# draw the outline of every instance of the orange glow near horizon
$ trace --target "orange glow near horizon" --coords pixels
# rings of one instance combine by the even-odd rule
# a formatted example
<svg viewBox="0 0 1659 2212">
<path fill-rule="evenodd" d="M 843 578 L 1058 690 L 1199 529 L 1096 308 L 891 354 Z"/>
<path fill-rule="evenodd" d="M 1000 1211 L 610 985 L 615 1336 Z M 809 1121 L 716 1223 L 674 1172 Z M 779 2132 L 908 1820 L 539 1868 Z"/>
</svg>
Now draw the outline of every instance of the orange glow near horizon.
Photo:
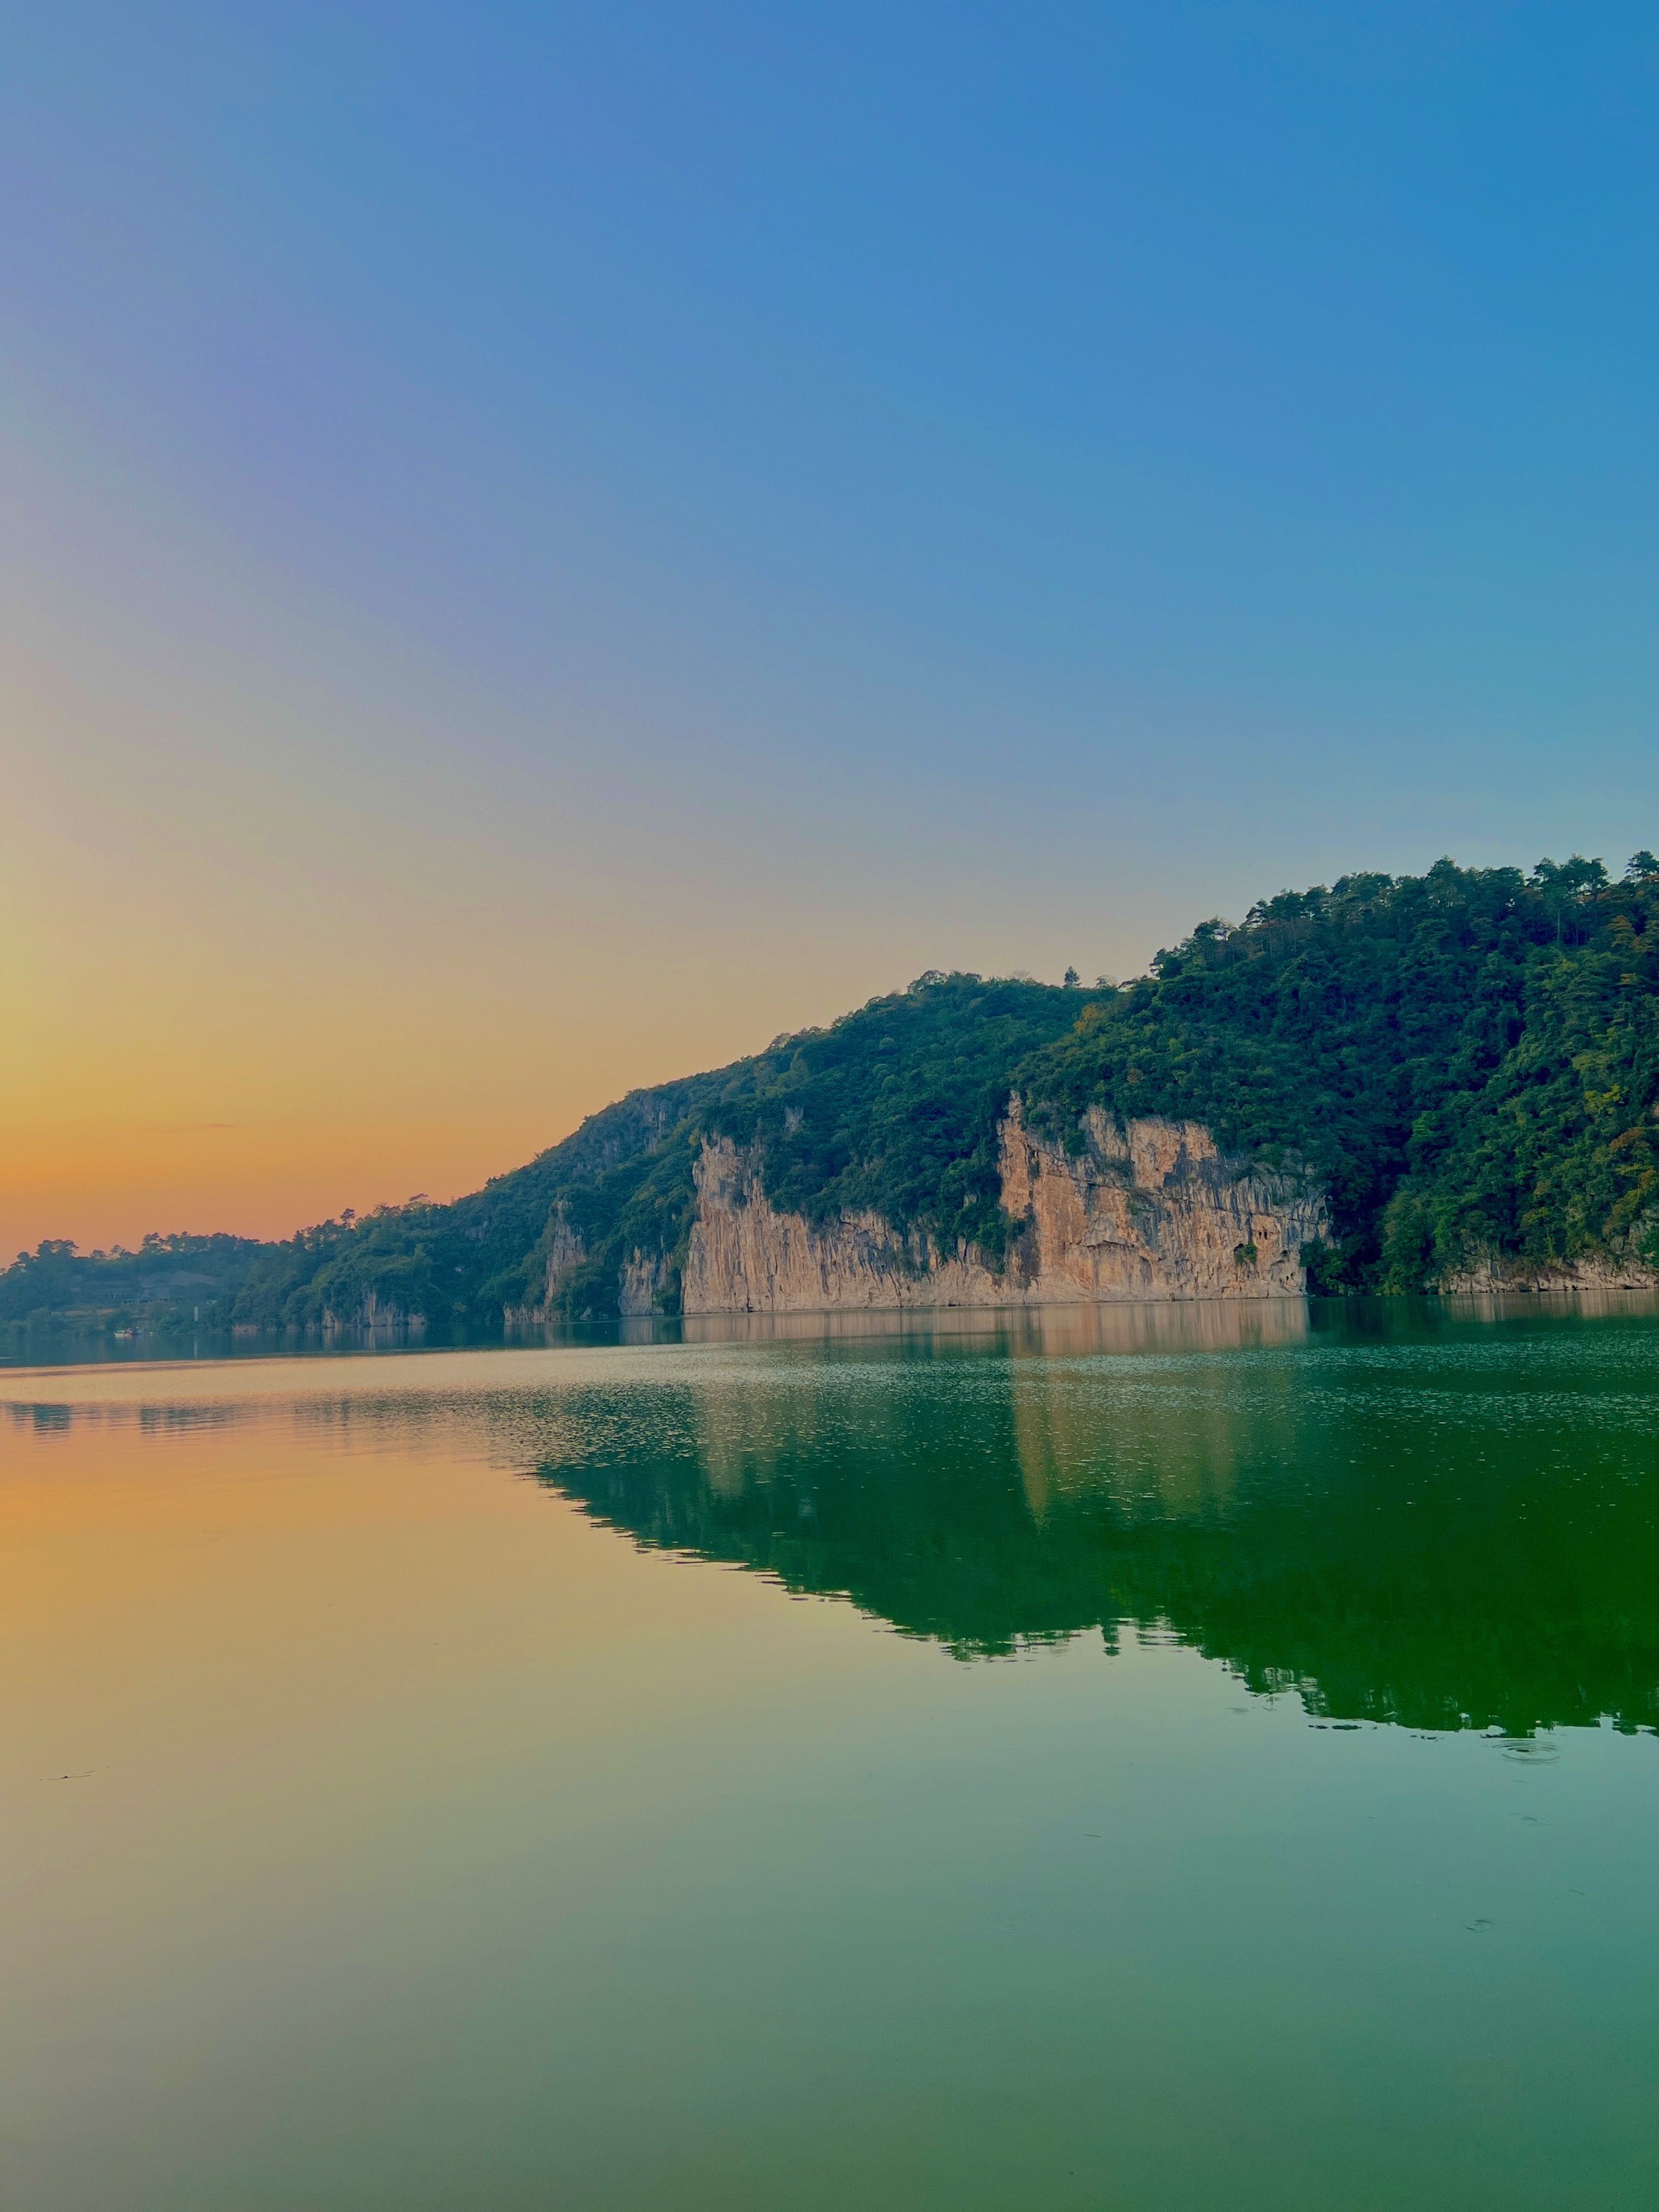
<svg viewBox="0 0 1659 2212">
<path fill-rule="evenodd" d="M 760 1048 L 779 1031 L 823 1020 L 871 994 L 853 958 L 799 961 L 766 973 L 763 944 L 744 962 L 655 957 L 619 937 L 591 964 L 579 953 L 550 973 L 530 932 L 473 981 L 422 939 L 421 917 L 411 913 L 403 973 L 372 959 L 343 973 L 323 955 L 275 962 L 232 950 L 220 964 L 156 946 L 152 957 L 102 959 L 87 946 L 56 946 L 44 989 L 0 994 L 0 1024 L 11 1042 L 0 1106 L 0 1266 L 46 1237 L 70 1237 L 83 1249 L 137 1245 L 148 1231 L 214 1231 L 278 1238 L 353 1206 L 360 1213 L 421 1194 L 445 1201 L 526 1163 L 626 1091 L 710 1067 Z"/>
<path fill-rule="evenodd" d="M 317 757 L 328 701 L 285 705 L 266 744 L 225 742 L 215 702 L 191 691 L 174 669 L 143 672 L 150 700 L 103 678 L 88 644 L 79 674 L 14 654 L 3 742 L 12 769 L 0 831 L 0 1265 L 49 1237 L 95 1249 L 182 1229 L 279 1237 L 351 1208 L 458 1195 L 525 1163 L 625 1091 L 725 1063 L 787 1029 L 822 1021 L 933 963 L 931 927 L 909 958 L 884 941 L 881 918 L 812 928 L 809 915 L 779 923 L 775 885 L 732 883 L 687 846 L 684 822 L 632 822 L 641 878 L 623 897 L 609 861 L 624 832 L 515 802 L 511 789 L 492 793 L 484 819 L 464 764 L 418 759 L 407 736 L 401 778 L 347 756 Z M 742 926 L 750 896 L 768 898 L 773 927 Z M 158 752 L 155 726 L 167 710 L 168 753 Z"/>
<path fill-rule="evenodd" d="M 0 1200 L 0 1264 L 47 1237 L 69 1236 L 84 1249 L 122 1244 L 133 1249 L 149 1231 L 220 1231 L 276 1239 L 354 1206 L 360 1212 L 418 1194 L 450 1199 L 533 1157 L 563 1130 L 534 1126 L 527 1119 L 498 1127 L 432 1123 L 292 1121 L 147 1127 L 113 1123 L 61 1124 L 4 1132 L 6 1178 Z"/>
</svg>

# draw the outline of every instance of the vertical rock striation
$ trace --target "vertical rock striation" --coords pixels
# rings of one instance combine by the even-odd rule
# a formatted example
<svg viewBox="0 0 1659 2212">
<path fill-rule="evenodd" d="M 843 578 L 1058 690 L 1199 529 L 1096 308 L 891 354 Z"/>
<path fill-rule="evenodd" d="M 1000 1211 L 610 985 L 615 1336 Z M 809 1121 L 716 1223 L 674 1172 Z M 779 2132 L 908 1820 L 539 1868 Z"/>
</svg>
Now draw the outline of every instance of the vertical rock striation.
<svg viewBox="0 0 1659 2212">
<path fill-rule="evenodd" d="M 971 1245 L 945 1254 L 917 1231 L 903 1235 L 874 1213 L 848 1214 L 823 1227 L 774 1209 L 764 1193 L 759 1158 L 724 1139 L 706 1140 L 696 1167 L 697 1205 L 681 1281 L 685 1313 L 814 1311 L 865 1307 L 1084 1304 L 1195 1297 L 1255 1298 L 1298 1292 L 1304 1286 L 1301 1246 L 1329 1233 L 1323 1194 L 1300 1176 L 1258 1170 L 1223 1155 L 1202 1125 L 1146 1117 L 1120 1127 L 1099 1109 L 1091 1109 L 1066 1145 L 1028 1130 L 1017 1097 L 1000 1127 L 1002 1200 L 1018 1231 L 1004 1272 L 996 1273 Z"/>
</svg>

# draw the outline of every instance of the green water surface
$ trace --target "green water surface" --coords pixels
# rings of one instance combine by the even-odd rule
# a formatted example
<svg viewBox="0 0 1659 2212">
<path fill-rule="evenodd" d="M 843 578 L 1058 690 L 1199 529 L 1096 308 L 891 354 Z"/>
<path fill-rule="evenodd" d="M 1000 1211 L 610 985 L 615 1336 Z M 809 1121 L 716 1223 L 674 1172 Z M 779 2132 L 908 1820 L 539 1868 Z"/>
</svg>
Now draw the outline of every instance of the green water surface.
<svg viewBox="0 0 1659 2212">
<path fill-rule="evenodd" d="M 1271 1304 L 707 1330 L 699 1341 L 0 1374 L 1 2202 L 13 2212 L 334 2212 L 334 2208 L 1229 2208 L 1229 2212 L 1659 2206 L 1659 1311 L 1635 1298 L 1588 1306 Z"/>
</svg>

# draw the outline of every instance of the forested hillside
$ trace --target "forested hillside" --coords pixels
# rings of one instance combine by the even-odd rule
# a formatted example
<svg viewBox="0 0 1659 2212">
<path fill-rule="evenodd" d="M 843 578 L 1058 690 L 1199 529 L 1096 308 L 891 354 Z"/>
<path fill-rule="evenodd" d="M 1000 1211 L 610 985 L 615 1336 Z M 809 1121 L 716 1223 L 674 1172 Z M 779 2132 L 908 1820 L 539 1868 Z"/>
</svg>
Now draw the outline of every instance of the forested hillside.
<svg viewBox="0 0 1659 2212">
<path fill-rule="evenodd" d="M 78 1321 L 105 1334 L 176 1334 L 198 1328 L 227 1328 L 238 1293 L 253 1268 L 272 1248 L 258 1240 L 226 1235 L 151 1234 L 137 1251 L 80 1253 L 69 1240 L 44 1240 L 34 1252 L 19 1254 L 13 1266 L 0 1271 L 0 1331 L 15 1339 L 42 1328 Z"/>
<path fill-rule="evenodd" d="M 1643 851 L 1615 884 L 1598 860 L 1471 872 L 1443 860 L 1422 878 L 1358 877 L 1261 902 L 1238 927 L 1208 922 L 1107 1004 L 1085 1011 L 1073 1034 L 1020 1073 L 1030 1108 L 1063 1132 L 1091 1101 L 1125 1114 L 1161 1112 L 1206 1121 L 1224 1145 L 1249 1154 L 1294 1153 L 1323 1177 L 1331 1196 L 1340 1247 L 1313 1260 L 1316 1286 L 1421 1290 L 1490 1257 L 1565 1266 L 1593 1255 L 1658 1261 L 1659 861 Z"/>
<path fill-rule="evenodd" d="M 1085 1109 L 1201 1120 L 1230 1152 L 1311 1170 L 1328 1188 L 1337 1241 L 1305 1255 L 1315 1290 L 1421 1290 L 1486 1263 L 1659 1265 L 1659 861 L 1644 851 L 1614 882 L 1597 860 L 1469 871 L 1445 860 L 1419 878 L 1365 875 L 1264 901 L 1238 925 L 1207 921 L 1128 985 L 1093 988 L 932 973 L 821 1030 L 800 1031 L 727 1068 L 629 1095 L 528 1165 L 448 1206 L 415 1203 L 324 1224 L 274 1246 L 227 1237 L 150 1238 L 140 1254 L 83 1255 L 51 1243 L 0 1273 L 0 1321 L 15 1344 L 74 1315 L 88 1328 L 307 1328 L 415 1316 L 435 1329 L 499 1328 L 503 1311 L 538 1301 L 554 1240 L 580 1256 L 560 1282 L 559 1307 L 573 1318 L 615 1312 L 620 1260 L 636 1249 L 667 1259 L 669 1308 L 695 1206 L 694 1164 L 705 1135 L 756 1147 L 772 1205 L 822 1223 L 846 1210 L 872 1211 L 946 1248 L 965 1238 L 999 1267 L 1012 1234 L 997 1176 L 997 1121 L 1017 1089 L 1032 1124 L 1076 1146 Z"/>
<path fill-rule="evenodd" d="M 593 1117 L 566 1142 L 455 1205 L 389 1210 L 346 1229 L 331 1223 L 269 1253 L 237 1300 L 236 1319 L 267 1326 L 319 1322 L 326 1313 L 359 1313 L 368 1296 L 439 1321 L 480 1327 L 541 1297 L 550 1245 L 556 1236 L 579 1243 L 584 1258 L 562 1282 L 558 1306 L 568 1318 L 615 1312 L 619 1262 L 633 1250 L 682 1255 L 695 1206 L 694 1164 L 706 1133 L 761 1144 L 776 1201 L 823 1217 L 847 1206 L 868 1206 L 899 1223 L 938 1230 L 947 1218 L 994 1244 L 1006 1233 L 995 1171 L 995 1124 L 1019 1067 L 1071 1029 L 1092 994 L 1030 982 L 931 975 L 822 1030 L 799 1032 L 724 1069 L 631 1096 Z"/>
</svg>

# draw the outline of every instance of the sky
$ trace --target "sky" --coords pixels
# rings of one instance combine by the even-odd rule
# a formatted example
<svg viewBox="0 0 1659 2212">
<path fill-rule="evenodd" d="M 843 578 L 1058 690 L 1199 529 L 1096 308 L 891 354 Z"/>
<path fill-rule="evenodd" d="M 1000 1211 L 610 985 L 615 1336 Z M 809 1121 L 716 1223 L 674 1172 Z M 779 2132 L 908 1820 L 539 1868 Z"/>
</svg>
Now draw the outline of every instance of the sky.
<svg viewBox="0 0 1659 2212">
<path fill-rule="evenodd" d="M 280 1235 L 351 1206 L 458 1193 L 532 1155 L 623 1090 L 726 1060 L 934 968 L 1127 975 L 1200 919 L 1354 870 L 1514 863 L 1659 845 L 1658 17 L 1641 8 L 1511 4 L 768 5 L 88 5 L 15 0 L 0 46 L 0 1254 L 58 1235 L 92 1246 L 179 1228 Z"/>
</svg>

